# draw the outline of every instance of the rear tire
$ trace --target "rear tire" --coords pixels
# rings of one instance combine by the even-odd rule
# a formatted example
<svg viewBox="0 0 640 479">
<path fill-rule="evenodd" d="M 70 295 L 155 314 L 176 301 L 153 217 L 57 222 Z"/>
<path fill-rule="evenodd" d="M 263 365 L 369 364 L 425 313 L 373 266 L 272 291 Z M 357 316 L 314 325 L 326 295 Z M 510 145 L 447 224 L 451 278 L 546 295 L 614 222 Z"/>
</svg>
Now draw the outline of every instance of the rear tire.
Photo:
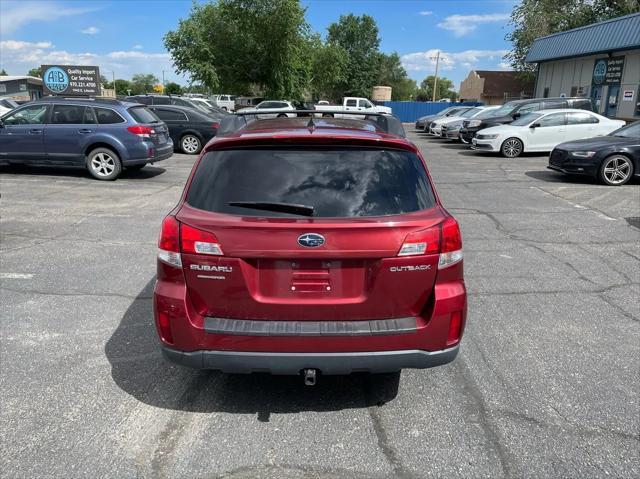
<svg viewBox="0 0 640 479">
<path fill-rule="evenodd" d="M 326 113 L 321 116 L 324 117 L 332 118 L 335 115 Z"/>
<path fill-rule="evenodd" d="M 287 118 L 287 115 L 283 113 L 279 114 L 276 116 L 279 118 Z"/>
<path fill-rule="evenodd" d="M 115 180 L 120 174 L 122 170 L 122 164 L 117 154 L 112 150 L 105 148 L 96 148 L 90 152 L 87 156 L 86 166 L 91 175 L 98 180 L 109 181 Z"/>
<path fill-rule="evenodd" d="M 604 184 L 610 186 L 620 186 L 625 184 L 633 177 L 634 171 L 633 163 L 627 156 L 619 154 L 615 154 L 608 157 L 603 161 L 598 173 L 598 179 Z"/>
<path fill-rule="evenodd" d="M 183 153 L 188 154 L 198 154 L 202 147 L 202 143 L 198 137 L 192 134 L 185 134 L 180 140 L 180 148 Z"/>
<path fill-rule="evenodd" d="M 517 138 L 513 137 L 505 140 L 502 144 L 501 149 L 501 153 L 504 157 L 511 158 L 515 158 L 519 156 L 523 151 L 524 147 L 522 141 Z"/>
<path fill-rule="evenodd" d="M 227 111 L 228 111 L 227 107 L 222 107 L 222 110 Z"/>
</svg>

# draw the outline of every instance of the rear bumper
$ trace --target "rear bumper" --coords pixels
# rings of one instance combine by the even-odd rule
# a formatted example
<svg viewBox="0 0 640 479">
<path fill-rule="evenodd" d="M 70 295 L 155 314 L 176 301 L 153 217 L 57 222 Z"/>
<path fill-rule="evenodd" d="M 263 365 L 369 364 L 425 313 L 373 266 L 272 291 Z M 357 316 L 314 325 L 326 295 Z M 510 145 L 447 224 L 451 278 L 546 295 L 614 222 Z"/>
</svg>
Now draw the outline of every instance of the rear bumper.
<svg viewBox="0 0 640 479">
<path fill-rule="evenodd" d="M 169 139 L 166 144 L 158 147 L 152 143 L 144 142 L 144 148 L 139 148 L 134 152 L 132 152 L 131 158 L 123 161 L 124 166 L 127 166 L 141 164 L 153 163 L 165 160 L 171 157 L 174 151 L 173 142 Z M 153 156 L 148 156 L 150 149 L 153 149 Z"/>
<path fill-rule="evenodd" d="M 363 352 L 315 353 L 285 353 L 198 350 L 190 352 L 180 351 L 163 346 L 162 351 L 165 358 L 180 365 L 196 369 L 213 369 L 228 373 L 247 373 L 264 372 L 279 375 L 296 375 L 305 369 L 316 369 L 326 375 L 344 375 L 358 372 L 381 373 L 393 372 L 408 368 L 421 369 L 444 365 L 454 360 L 459 350 L 459 345 L 439 351 L 408 350 Z"/>
</svg>

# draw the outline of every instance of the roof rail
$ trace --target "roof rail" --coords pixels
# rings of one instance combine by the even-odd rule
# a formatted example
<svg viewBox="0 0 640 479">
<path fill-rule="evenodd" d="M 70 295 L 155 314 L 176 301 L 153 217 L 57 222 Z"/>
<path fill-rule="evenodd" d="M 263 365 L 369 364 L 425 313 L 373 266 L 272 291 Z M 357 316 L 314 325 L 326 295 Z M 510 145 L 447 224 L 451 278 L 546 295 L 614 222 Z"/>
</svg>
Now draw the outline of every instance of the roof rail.
<svg viewBox="0 0 640 479">
<path fill-rule="evenodd" d="M 309 127 L 315 127 L 314 118 L 329 117 L 334 117 L 334 115 L 346 115 L 349 117 L 356 116 L 363 117 L 362 120 L 373 124 L 386 133 L 396 135 L 402 137 L 407 137 L 401 122 L 396 116 L 387 113 L 354 111 L 332 110 L 307 110 L 282 110 L 282 112 L 288 114 L 293 113 L 297 115 L 302 114 L 306 117 L 309 117 Z M 258 119 L 258 112 L 245 112 L 240 111 L 226 116 L 222 120 L 217 133 L 219 136 L 229 134 L 239 130 L 249 124 L 258 121 L 266 121 L 266 119 Z M 266 112 L 263 114 L 273 114 L 281 112 L 277 111 L 275 112 Z"/>
<path fill-rule="evenodd" d="M 62 101 L 60 100 L 69 101 L 91 101 L 99 103 L 110 104 L 121 104 L 121 100 L 110 98 L 88 97 L 70 97 L 50 96 L 46 96 L 38 99 L 37 101 Z"/>
</svg>

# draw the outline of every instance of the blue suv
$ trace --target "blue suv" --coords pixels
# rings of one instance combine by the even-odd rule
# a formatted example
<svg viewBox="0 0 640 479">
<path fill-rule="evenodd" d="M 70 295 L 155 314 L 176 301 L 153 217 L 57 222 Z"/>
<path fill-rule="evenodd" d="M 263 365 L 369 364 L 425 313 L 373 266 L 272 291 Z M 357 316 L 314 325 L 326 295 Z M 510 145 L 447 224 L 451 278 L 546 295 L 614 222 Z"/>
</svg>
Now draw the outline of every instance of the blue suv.
<svg viewBox="0 0 640 479">
<path fill-rule="evenodd" d="M 167 159 L 173 155 L 173 144 L 166 125 L 143 105 L 111 99 L 66 99 L 54 97 L 49 97 L 23 105 L 0 117 L 0 164 L 16 164 L 75 166 L 87 168 L 93 177 L 100 180 L 115 180 L 124 169 L 141 169 L 147 164 Z"/>
</svg>

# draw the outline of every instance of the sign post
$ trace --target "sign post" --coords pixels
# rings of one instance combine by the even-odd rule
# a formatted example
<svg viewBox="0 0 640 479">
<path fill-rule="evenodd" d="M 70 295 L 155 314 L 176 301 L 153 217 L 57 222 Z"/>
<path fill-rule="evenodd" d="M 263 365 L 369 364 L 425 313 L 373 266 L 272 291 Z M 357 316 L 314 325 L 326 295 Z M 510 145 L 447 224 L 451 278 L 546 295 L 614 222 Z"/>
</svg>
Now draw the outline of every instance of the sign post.
<svg viewBox="0 0 640 479">
<path fill-rule="evenodd" d="M 41 67 L 44 93 L 52 95 L 79 96 L 100 96 L 101 90 L 99 67 L 95 66 L 44 65 Z"/>
</svg>

